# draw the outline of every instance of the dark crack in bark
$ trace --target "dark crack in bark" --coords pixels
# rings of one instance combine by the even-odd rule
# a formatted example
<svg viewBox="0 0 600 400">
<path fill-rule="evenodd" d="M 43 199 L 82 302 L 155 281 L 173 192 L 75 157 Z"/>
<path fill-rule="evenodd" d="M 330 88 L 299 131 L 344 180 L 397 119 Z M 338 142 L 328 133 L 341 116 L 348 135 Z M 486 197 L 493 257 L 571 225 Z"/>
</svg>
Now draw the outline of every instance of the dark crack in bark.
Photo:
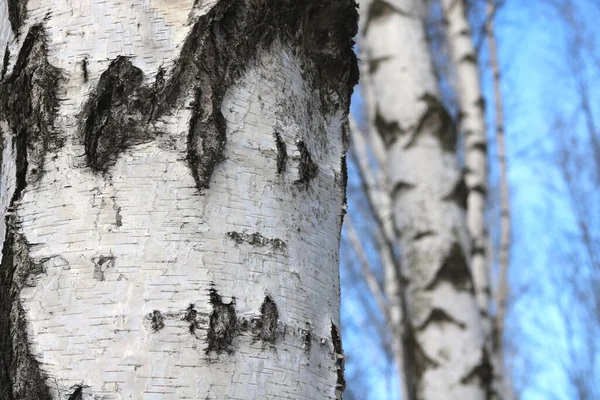
<svg viewBox="0 0 600 400">
<path fill-rule="evenodd" d="M 331 336 L 334 349 L 333 355 L 335 360 L 337 373 L 336 388 L 336 394 L 339 399 L 342 399 L 342 394 L 346 386 L 346 382 L 344 376 L 345 360 L 343 352 L 342 343 L 340 334 L 336 325 L 332 323 L 331 326 Z"/>
<path fill-rule="evenodd" d="M 204 350 L 207 354 L 214 350 L 218 354 L 225 352 L 230 354 L 234 352 L 233 343 L 233 339 L 236 335 L 238 330 L 236 313 L 235 308 L 235 298 L 229 303 L 224 303 L 221 297 L 214 288 L 209 289 L 210 300 L 213 310 L 209 318 L 209 328 L 207 334 L 208 347 Z"/>
<path fill-rule="evenodd" d="M 303 140 L 299 140 L 297 143 L 297 147 L 300 153 L 300 156 L 298 172 L 298 178 L 294 183 L 307 187 L 311 180 L 315 178 L 318 172 L 318 165 L 314 162 L 310 153 Z"/>
<path fill-rule="evenodd" d="M 277 162 L 276 160 L 277 168 L 277 174 L 281 174 L 285 172 L 287 159 L 287 154 L 286 145 L 278 131 L 275 131 L 274 134 L 276 144 L 277 152 Z"/>
</svg>

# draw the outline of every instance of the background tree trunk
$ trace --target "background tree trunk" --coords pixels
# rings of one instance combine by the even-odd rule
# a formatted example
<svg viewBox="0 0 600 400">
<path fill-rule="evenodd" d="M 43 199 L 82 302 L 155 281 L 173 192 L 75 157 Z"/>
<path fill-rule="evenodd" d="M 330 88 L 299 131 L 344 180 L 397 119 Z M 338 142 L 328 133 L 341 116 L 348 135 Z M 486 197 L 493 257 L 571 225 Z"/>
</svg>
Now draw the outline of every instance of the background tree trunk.
<svg viewBox="0 0 600 400">
<path fill-rule="evenodd" d="M 464 0 L 441 0 L 446 28 L 446 38 L 455 75 L 454 85 L 457 93 L 459 110 L 459 128 L 465 136 L 465 158 L 467 197 L 467 223 L 472 239 L 471 266 L 477 301 L 481 314 L 486 336 L 491 335 L 491 322 L 489 313 L 491 293 L 489 279 L 490 271 L 486 254 L 487 239 L 485 224 L 485 216 L 487 184 L 487 148 L 484 99 L 481 89 L 477 58 L 467 14 L 467 7 Z"/>
<path fill-rule="evenodd" d="M 0 0 L 0 51 L 5 51 L 0 94 L 0 127 L 2 135 L 1 205 L 3 241 L 0 285 L 0 399 L 109 399 L 340 398 L 344 387 L 342 351 L 339 328 L 338 245 L 345 199 L 345 154 L 350 89 L 358 79 L 351 39 L 357 29 L 353 0 L 263 0 L 90 2 L 77 0 L 15 2 Z"/>
<path fill-rule="evenodd" d="M 489 390 L 491 373 L 469 265 L 470 240 L 465 219 L 466 187 L 459 168 L 455 152 L 456 134 L 450 117 L 439 100 L 438 91 L 424 32 L 424 4 L 416 0 L 373 0 L 360 3 L 364 14 L 360 30 L 362 55 L 368 64 L 369 81 L 373 86 L 374 113 L 373 124 L 388 147 L 387 174 L 391 193 L 396 233 L 398 237 L 403 266 L 408 278 L 408 289 L 405 294 L 408 308 L 410 327 L 404 339 L 409 360 L 406 366 L 409 378 L 410 399 L 485 399 Z"/>
</svg>

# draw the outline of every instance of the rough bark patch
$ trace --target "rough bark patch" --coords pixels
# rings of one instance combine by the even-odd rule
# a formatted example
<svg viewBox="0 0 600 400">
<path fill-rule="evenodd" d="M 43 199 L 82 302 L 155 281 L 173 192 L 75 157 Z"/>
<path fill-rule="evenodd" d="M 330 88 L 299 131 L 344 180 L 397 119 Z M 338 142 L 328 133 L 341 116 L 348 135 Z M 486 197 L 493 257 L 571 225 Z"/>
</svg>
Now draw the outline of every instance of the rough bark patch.
<svg viewBox="0 0 600 400">
<path fill-rule="evenodd" d="M 86 159 L 88 166 L 97 171 L 106 171 L 110 164 L 114 163 L 118 154 L 128 146 L 150 140 L 152 131 L 145 126 L 153 107 L 148 100 L 151 94 L 149 88 L 142 85 L 144 79 L 142 71 L 136 67 L 125 57 L 117 57 L 100 77 L 95 93 L 91 95 L 84 107 L 84 113 L 83 135 Z"/>
<path fill-rule="evenodd" d="M 13 199 L 18 198 L 28 182 L 36 182 L 42 174 L 45 155 L 48 150 L 54 150 L 60 147 L 62 140 L 50 132 L 56 112 L 57 104 L 56 90 L 59 77 L 59 71 L 47 62 L 46 40 L 41 26 L 37 25 L 32 27 L 24 41 L 12 74 L 5 79 L 0 85 L 0 117 L 7 121 L 16 143 L 17 163 L 17 187 Z"/>
<path fill-rule="evenodd" d="M 42 166 L 46 152 L 59 146 L 62 142 L 51 134 L 49 130 L 54 120 L 57 103 L 56 90 L 59 72 L 47 62 L 46 40 L 41 26 L 37 25 L 31 28 L 23 43 L 13 71 L 0 85 L 0 118 L 6 120 L 13 136 L 16 149 L 16 186 L 9 207 L 14 209 L 28 183 L 35 182 L 43 172 Z M 3 255 L 0 267 L 0 398 L 10 400 L 50 400 L 49 390 L 46 384 L 46 379 L 34 357 L 30 354 L 26 326 L 25 313 L 19 301 L 20 292 L 30 276 L 41 272 L 41 267 L 34 264 L 29 257 L 29 245 L 19 231 L 19 223 L 13 214 L 6 217 L 6 231 L 5 240 L 2 247 Z M 22 16 L 26 2 L 11 2 L 12 15 Z M 10 23 L 20 24 L 20 19 L 13 19 Z"/>
<path fill-rule="evenodd" d="M 16 36 L 18 36 L 19 30 L 23 22 L 26 17 L 27 4 L 27 0 L 7 0 L 8 12 L 8 17 L 13 31 Z"/>
<path fill-rule="evenodd" d="M 336 391 L 338 398 L 342 399 L 342 394 L 346 386 L 346 382 L 344 376 L 344 357 L 342 345 L 341 337 L 337 328 L 335 324 L 331 323 L 331 335 L 332 341 L 334 348 L 334 352 L 333 354 L 336 365 L 337 372 Z"/>
<path fill-rule="evenodd" d="M 209 288 L 210 300 L 213 310 L 209 318 L 209 328 L 207 334 L 207 339 L 208 345 L 205 351 L 208 355 L 212 350 L 219 354 L 225 351 L 230 354 L 234 351 L 232 343 L 238 329 L 237 324 L 237 319 L 235 309 L 235 298 L 229 303 L 223 303 L 221 296 L 217 292 L 215 288 Z"/>
<path fill-rule="evenodd" d="M 265 237 L 258 233 L 243 233 L 230 231 L 226 233 L 227 237 L 234 241 L 238 244 L 246 243 L 250 245 L 255 246 L 261 247 L 269 245 L 273 250 L 277 250 L 284 251 L 287 247 L 286 243 L 280 239 L 276 238 L 269 238 Z"/>
<path fill-rule="evenodd" d="M 300 156 L 298 178 L 295 182 L 297 184 L 304 185 L 308 186 L 309 182 L 314 178 L 315 178 L 318 172 L 318 165 L 313 161 L 310 153 L 303 140 L 299 140 L 297 143 L 297 147 L 300 153 Z"/>
<path fill-rule="evenodd" d="M 286 145 L 278 131 L 275 131 L 274 135 L 276 143 L 277 153 L 277 174 L 281 174 L 285 172 L 287 159 L 287 154 Z"/>
<path fill-rule="evenodd" d="M 260 329 L 259 338 L 264 342 L 273 344 L 275 342 L 278 324 L 278 320 L 279 316 L 277 306 L 271 297 L 267 295 L 264 301 L 261 306 Z"/>
<path fill-rule="evenodd" d="M 2 262 L 0 266 L 0 398 L 8 400 L 51 400 L 45 377 L 38 363 L 29 351 L 26 326 L 25 313 L 18 299 L 21 290 L 30 275 L 40 273 L 42 269 L 33 263 L 29 256 L 29 245 L 23 236 L 17 233 L 15 216 L 8 216 L 7 221 L 7 230 L 2 252 Z"/>
</svg>

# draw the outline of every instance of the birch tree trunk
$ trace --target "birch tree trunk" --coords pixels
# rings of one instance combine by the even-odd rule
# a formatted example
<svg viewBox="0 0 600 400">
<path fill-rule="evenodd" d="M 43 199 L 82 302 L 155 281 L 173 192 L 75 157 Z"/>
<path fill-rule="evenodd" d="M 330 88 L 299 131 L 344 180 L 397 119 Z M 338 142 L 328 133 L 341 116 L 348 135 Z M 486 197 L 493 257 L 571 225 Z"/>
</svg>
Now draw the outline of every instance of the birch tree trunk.
<svg viewBox="0 0 600 400">
<path fill-rule="evenodd" d="M 353 0 L 132 0 L 128 1 L 38 0 L 0 0 L 0 51 L 5 52 L 0 91 L 1 166 L 2 259 L 0 269 L 0 398 L 8 400 L 155 399 L 339 399 L 344 388 L 343 359 L 339 328 L 338 246 L 345 199 L 345 154 L 350 92 L 358 77 L 352 48 L 357 16 Z"/>
<path fill-rule="evenodd" d="M 372 97 L 376 103 L 373 123 L 387 145 L 388 153 L 387 174 L 391 193 L 395 227 L 398 237 L 403 266 L 408 280 L 406 298 L 410 329 L 403 338 L 408 357 L 409 399 L 484 399 L 488 396 L 491 368 L 488 358 L 469 265 L 470 239 L 465 219 L 466 187 L 455 154 L 456 135 L 450 117 L 441 104 L 424 31 L 424 4 L 418 0 L 372 0 L 361 3 L 362 58 L 367 59 L 369 79 L 375 93 Z"/>
<path fill-rule="evenodd" d="M 465 156 L 467 199 L 467 222 L 473 241 L 471 253 L 471 265 L 477 300 L 487 336 L 491 335 L 491 322 L 489 313 L 491 293 L 489 279 L 489 267 L 486 254 L 487 241 L 486 237 L 485 220 L 487 165 L 487 149 L 484 101 L 480 83 L 480 77 L 477 62 L 477 57 L 471 33 L 470 24 L 467 17 L 465 0 L 441 0 L 446 27 L 447 41 L 455 74 L 455 84 L 458 100 L 460 118 L 459 123 L 459 129 L 463 132 L 465 139 Z"/>
</svg>

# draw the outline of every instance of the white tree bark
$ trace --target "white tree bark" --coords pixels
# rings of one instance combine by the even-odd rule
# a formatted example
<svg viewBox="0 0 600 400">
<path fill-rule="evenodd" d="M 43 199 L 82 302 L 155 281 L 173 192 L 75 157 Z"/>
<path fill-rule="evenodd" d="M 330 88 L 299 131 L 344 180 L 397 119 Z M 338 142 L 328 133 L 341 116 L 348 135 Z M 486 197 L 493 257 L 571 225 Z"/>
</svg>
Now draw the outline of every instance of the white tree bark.
<svg viewBox="0 0 600 400">
<path fill-rule="evenodd" d="M 343 361 L 339 327 L 338 249 L 345 198 L 345 153 L 350 90 L 357 78 L 351 38 L 355 34 L 356 14 L 353 1 L 165 0 L 97 1 L 71 0 L 0 0 L 0 51 L 7 49 L 0 91 L 2 155 L 0 210 L 3 245 L 0 284 L 0 398 L 9 400 L 152 399 L 339 399 L 344 386 Z"/>
<path fill-rule="evenodd" d="M 406 295 L 411 329 L 404 338 L 409 356 L 409 399 L 485 399 L 489 391 L 490 368 L 469 265 L 470 239 L 465 219 L 466 190 L 455 154 L 456 135 L 450 118 L 439 101 L 438 91 L 425 36 L 423 20 L 424 4 L 417 0 L 373 0 L 361 2 L 362 58 L 367 59 L 369 79 L 373 86 L 375 106 L 374 125 L 388 147 L 387 167 L 395 224 L 402 260 L 409 281 Z"/>
<path fill-rule="evenodd" d="M 489 279 L 490 268 L 487 261 L 486 250 L 487 242 L 485 224 L 485 214 L 487 183 L 487 149 L 484 101 L 477 62 L 477 57 L 466 12 L 465 0 L 441 0 L 446 26 L 446 38 L 455 76 L 454 85 L 457 93 L 459 110 L 459 128 L 465 136 L 465 157 L 467 196 L 467 222 L 473 241 L 471 253 L 471 265 L 478 304 L 487 335 L 491 335 L 491 322 L 489 313 L 491 294 Z"/>
</svg>

